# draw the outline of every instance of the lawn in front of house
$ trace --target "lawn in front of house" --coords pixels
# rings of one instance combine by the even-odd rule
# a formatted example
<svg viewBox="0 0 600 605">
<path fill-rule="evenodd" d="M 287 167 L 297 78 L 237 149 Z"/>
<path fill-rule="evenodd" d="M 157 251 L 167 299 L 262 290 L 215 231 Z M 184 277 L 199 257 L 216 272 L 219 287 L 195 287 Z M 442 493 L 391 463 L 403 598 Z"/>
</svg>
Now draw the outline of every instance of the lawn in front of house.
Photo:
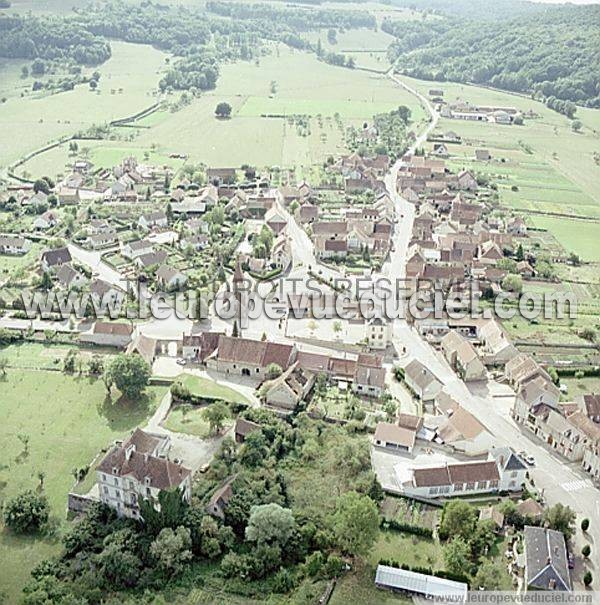
<svg viewBox="0 0 600 605">
<path fill-rule="evenodd" d="M 230 403 L 249 403 L 246 397 L 237 391 L 231 388 L 209 379 L 187 373 L 183 373 L 177 379 L 187 387 L 193 395 L 208 399 L 220 399 Z"/>
<path fill-rule="evenodd" d="M 200 407 L 187 404 L 181 404 L 172 408 L 163 424 L 165 428 L 175 432 L 188 434 L 204 438 L 208 438 L 214 435 L 210 429 L 210 425 L 204 417 L 204 412 L 206 406 Z M 229 428 L 233 423 L 233 419 L 231 418 L 225 421 L 225 428 Z"/>
<path fill-rule="evenodd" d="M 0 380 L 0 412 L 2 419 L 0 426 L 0 449 L 2 456 L 0 467 L 0 500 L 4 501 L 27 489 L 40 489 L 40 473 L 43 473 L 43 488 L 49 500 L 52 518 L 58 523 L 60 533 L 66 511 L 67 495 L 74 482 L 73 469 L 87 466 L 101 450 L 110 446 L 115 439 L 122 438 L 135 428 L 145 423 L 160 401 L 166 391 L 166 387 L 150 387 L 140 401 L 126 404 L 114 397 L 108 400 L 102 380 L 71 376 L 58 372 L 11 369 Z M 0 592 L 5 591 L 8 597 L 7 602 L 16 603 L 33 565 L 59 551 L 59 542 L 42 538 L 24 538 L 13 535 L 0 526 L 0 561 L 4 562 L 0 577 Z"/>
</svg>

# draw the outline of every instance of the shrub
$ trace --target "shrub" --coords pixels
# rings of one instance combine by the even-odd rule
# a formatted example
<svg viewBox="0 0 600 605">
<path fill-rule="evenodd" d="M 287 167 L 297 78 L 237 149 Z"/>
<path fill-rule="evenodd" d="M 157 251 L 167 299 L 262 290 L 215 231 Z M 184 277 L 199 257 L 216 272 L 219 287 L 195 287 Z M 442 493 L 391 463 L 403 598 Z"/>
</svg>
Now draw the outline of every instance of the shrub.
<svg viewBox="0 0 600 605">
<path fill-rule="evenodd" d="M 591 572 L 589 571 L 588 571 L 584 574 L 583 579 L 584 585 L 587 587 L 591 585 L 593 581 L 593 577 Z"/>
<path fill-rule="evenodd" d="M 416 535 L 427 538 L 433 538 L 433 532 L 430 528 L 399 522 L 395 520 L 382 520 L 381 527 L 384 529 L 388 529 Z"/>
<path fill-rule="evenodd" d="M 590 523 L 590 522 L 588 518 L 584 518 L 581 523 L 581 528 L 583 532 L 586 532 L 588 530 Z"/>
<path fill-rule="evenodd" d="M 18 495 L 7 503 L 4 508 L 3 514 L 4 524 L 16 533 L 33 533 L 37 532 L 47 523 L 49 516 L 49 507 L 46 496 L 37 494 L 30 489 Z"/>
<path fill-rule="evenodd" d="M 583 557 L 587 559 L 589 556 L 591 552 L 591 548 L 589 544 L 586 544 L 582 549 L 582 553 Z"/>
</svg>

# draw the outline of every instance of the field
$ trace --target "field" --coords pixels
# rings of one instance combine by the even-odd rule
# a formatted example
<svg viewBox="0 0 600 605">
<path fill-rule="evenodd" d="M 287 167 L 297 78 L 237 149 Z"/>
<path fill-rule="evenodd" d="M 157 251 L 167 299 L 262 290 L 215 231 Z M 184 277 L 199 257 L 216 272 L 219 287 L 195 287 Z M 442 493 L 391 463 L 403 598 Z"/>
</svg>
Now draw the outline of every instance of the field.
<svg viewBox="0 0 600 605">
<path fill-rule="evenodd" d="M 0 129 L 3 135 L 0 141 L 0 167 L 10 164 L 23 155 L 59 138 L 112 120 L 134 114 L 156 101 L 153 93 L 165 64 L 165 54 L 151 47 L 112 41 L 113 54 L 110 60 L 96 69 L 102 74 L 98 92 L 91 92 L 86 85 L 77 86 L 75 90 L 58 94 L 40 93 L 30 93 L 34 78 L 21 79 L 20 69 L 26 61 L 0 61 L 0 95 L 8 99 L 0 108 Z M 55 172 L 61 172 L 64 164 L 63 160 Z M 26 91 L 25 98 L 19 96 Z"/>
<path fill-rule="evenodd" d="M 9 369 L 1 384 L 0 412 L 3 419 L 0 429 L 0 448 L 3 453 L 0 475 L 0 499 L 5 500 L 26 489 L 39 489 L 39 472 L 44 473 L 44 490 L 50 502 L 53 518 L 59 527 L 65 517 L 67 493 L 73 484 L 72 470 L 87 465 L 99 452 L 113 441 L 145 422 L 164 393 L 165 388 L 151 388 L 144 400 L 133 405 L 107 400 L 103 381 L 66 376 L 62 373 L 45 371 L 37 372 Z M 58 544 L 51 541 L 14 537 L 4 530 L 0 534 L 0 559 L 3 563 L 3 571 L 0 575 L 0 593 L 7 590 L 10 603 L 16 602 L 17 594 L 27 580 L 30 569 L 39 561 L 56 551 Z M 25 435 L 29 438 L 27 447 L 22 440 Z"/>
<path fill-rule="evenodd" d="M 133 140 L 89 141 L 80 145 L 90 149 L 90 159 L 99 166 L 111 165 L 129 153 L 141 157 L 148 152 L 150 162 L 180 166 L 167 157 L 172 152 L 190 155 L 190 162 L 218 166 L 239 166 L 246 163 L 262 166 L 309 166 L 321 163 L 327 155 L 345 153 L 344 139 L 345 127 L 371 120 L 374 114 L 391 110 L 402 104 L 411 107 L 415 123 L 424 118 L 424 111 L 411 95 L 382 75 L 331 66 L 317 60 L 315 56 L 277 45 L 272 54 L 261 59 L 259 65 L 243 62 L 223 66 L 216 90 L 205 93 L 178 111 L 161 110 L 138 122 L 145 128 L 127 129 L 126 135 L 133 135 Z M 114 56 L 103 68 L 106 74 L 101 80 L 101 94 L 97 99 L 81 88 L 70 94 L 83 102 L 102 101 L 100 108 L 95 102 L 92 122 L 98 123 L 132 113 L 156 101 L 149 92 L 157 82 L 164 55 L 148 47 L 113 43 Z M 4 114 L 14 128 L 25 125 L 26 108 L 37 102 L 35 116 L 43 116 L 44 122 L 16 146 L 0 148 L 0 163 L 10 161 L 50 140 L 85 126 L 62 123 L 48 104 L 67 101 L 67 96 L 45 97 L 44 103 L 27 98 L 22 109 L 7 111 L 12 106 L 9 100 L 0 114 L 0 125 Z M 137 97 L 132 83 L 128 85 L 130 106 L 120 104 L 126 94 L 111 96 L 105 83 L 117 60 L 136 64 L 148 59 L 154 67 L 132 81 L 137 84 Z M 56 174 L 64 172 L 69 156 L 64 146 L 38 156 L 19 168 L 19 172 Z M 223 100 L 233 107 L 231 120 L 217 120 L 214 115 L 215 106 Z M 112 89 L 126 75 L 115 72 L 110 79 Z M 109 113 L 106 100 L 116 100 L 120 110 Z M 165 99 L 174 102 L 180 97 L 177 92 Z M 271 83 L 275 83 L 276 93 L 271 93 Z"/>
</svg>

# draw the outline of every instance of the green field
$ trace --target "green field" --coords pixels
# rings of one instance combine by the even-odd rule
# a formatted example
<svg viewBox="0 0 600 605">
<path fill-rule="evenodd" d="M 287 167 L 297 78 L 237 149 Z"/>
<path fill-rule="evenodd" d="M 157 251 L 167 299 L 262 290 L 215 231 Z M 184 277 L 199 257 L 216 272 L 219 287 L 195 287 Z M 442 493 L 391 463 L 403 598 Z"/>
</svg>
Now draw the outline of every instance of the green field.
<svg viewBox="0 0 600 605">
<path fill-rule="evenodd" d="M 0 129 L 3 135 L 0 141 L 0 167 L 13 162 L 23 155 L 59 138 L 111 120 L 131 115 L 154 103 L 156 99 L 153 94 L 165 64 L 165 54 L 151 47 L 112 41 L 112 58 L 96 69 L 101 73 L 99 92 L 91 92 L 86 85 L 77 86 L 75 90 L 58 94 L 30 93 L 34 78 L 21 79 L 20 74 L 21 66 L 29 64 L 23 61 L 1 61 L 0 66 L 0 95 L 7 97 L 7 102 L 0 106 Z M 57 171 L 62 171 L 64 160 Z M 25 98 L 19 96 L 26 92 Z"/>
<path fill-rule="evenodd" d="M 38 472 L 44 472 L 44 490 L 50 502 L 53 518 L 60 526 L 65 517 L 67 493 L 73 484 L 72 470 L 87 465 L 102 449 L 146 421 L 164 393 L 165 388 L 149 388 L 147 397 L 133 405 L 107 399 L 103 381 L 67 376 L 59 372 L 10 370 L 1 381 L 0 411 L 3 420 L 0 426 L 0 448 L 3 453 L 0 475 L 0 499 L 5 500 L 26 489 L 37 489 L 39 485 Z M 3 528 L 0 534 L 0 559 L 3 563 L 3 571 L 0 575 L 0 592 L 7 591 L 10 603 L 14 603 L 29 574 L 29 570 L 39 561 L 57 551 L 58 544 L 52 541 L 14 537 Z M 27 450 L 18 435 L 30 437 Z"/>
<path fill-rule="evenodd" d="M 600 223 L 582 220 L 570 220 L 562 217 L 538 216 L 532 216 L 531 220 L 536 227 L 546 229 L 552 233 L 565 250 L 575 252 L 583 259 L 587 261 L 600 262 L 600 246 L 599 242 L 600 232 Z"/>
</svg>

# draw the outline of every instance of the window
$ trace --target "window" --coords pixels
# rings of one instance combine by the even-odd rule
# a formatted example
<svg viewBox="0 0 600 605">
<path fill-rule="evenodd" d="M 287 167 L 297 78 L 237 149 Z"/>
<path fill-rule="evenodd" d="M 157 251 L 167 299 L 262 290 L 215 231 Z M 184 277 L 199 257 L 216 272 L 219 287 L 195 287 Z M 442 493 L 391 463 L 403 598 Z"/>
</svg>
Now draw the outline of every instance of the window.
<svg viewBox="0 0 600 605">
<path fill-rule="evenodd" d="M 104 486 L 104 493 L 107 494 L 109 493 L 108 487 L 106 486 Z"/>
<path fill-rule="evenodd" d="M 473 490 L 475 488 L 475 484 L 474 482 L 470 482 L 466 484 L 466 490 Z"/>
<path fill-rule="evenodd" d="M 115 490 L 115 492 L 116 498 L 120 499 L 121 498 L 121 494 L 119 490 Z"/>
<path fill-rule="evenodd" d="M 510 478 L 514 478 L 517 477 L 517 471 L 513 471 L 510 476 L 512 477 Z"/>
<path fill-rule="evenodd" d="M 132 491 L 134 489 L 134 485 L 133 481 L 129 481 L 129 487 Z"/>
<path fill-rule="evenodd" d="M 105 474 L 102 474 L 102 481 L 105 482 L 106 482 L 107 479 Z"/>
<path fill-rule="evenodd" d="M 149 498 L 151 495 L 151 491 L 149 487 L 147 487 L 146 490 L 146 494 Z"/>
</svg>

